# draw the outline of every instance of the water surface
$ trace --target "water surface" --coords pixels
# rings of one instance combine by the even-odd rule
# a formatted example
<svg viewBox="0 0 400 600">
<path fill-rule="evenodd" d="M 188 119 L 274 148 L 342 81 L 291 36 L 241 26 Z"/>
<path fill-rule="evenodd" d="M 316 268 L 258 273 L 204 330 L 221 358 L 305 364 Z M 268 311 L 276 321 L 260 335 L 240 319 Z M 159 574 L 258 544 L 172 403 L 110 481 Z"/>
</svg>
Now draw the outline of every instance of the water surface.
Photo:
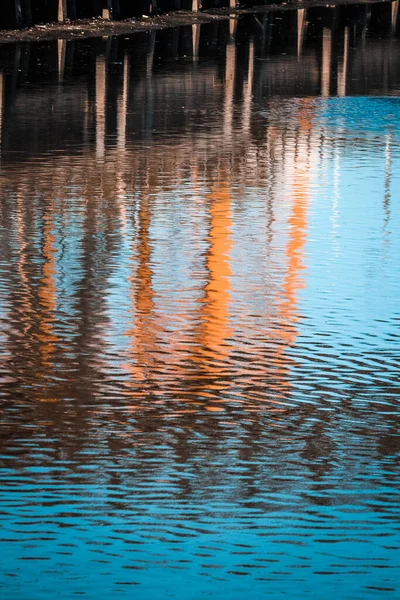
<svg viewBox="0 0 400 600">
<path fill-rule="evenodd" d="M 0 46 L 0 425 L 1 483 L 0 496 L 1 598 L 5 600 L 46 600 L 78 596 L 100 599 L 292 598 L 359 600 L 400 596 L 399 464 L 400 208 L 400 46 L 397 3 L 278 12 L 245 19 L 109 39 Z"/>
</svg>

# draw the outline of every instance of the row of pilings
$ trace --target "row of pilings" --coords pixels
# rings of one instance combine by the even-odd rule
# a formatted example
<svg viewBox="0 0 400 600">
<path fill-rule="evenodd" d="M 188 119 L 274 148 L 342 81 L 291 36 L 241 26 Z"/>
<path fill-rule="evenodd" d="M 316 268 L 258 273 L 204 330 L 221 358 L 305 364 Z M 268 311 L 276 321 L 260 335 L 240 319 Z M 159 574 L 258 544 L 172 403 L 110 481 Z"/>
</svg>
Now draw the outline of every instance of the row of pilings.
<svg viewBox="0 0 400 600">
<path fill-rule="evenodd" d="M 82 19 L 102 18 L 119 20 L 179 10 L 197 11 L 202 8 L 235 7 L 236 0 L 2 0 L 0 8 L 0 28 L 20 28 L 45 23 L 71 21 Z"/>
</svg>

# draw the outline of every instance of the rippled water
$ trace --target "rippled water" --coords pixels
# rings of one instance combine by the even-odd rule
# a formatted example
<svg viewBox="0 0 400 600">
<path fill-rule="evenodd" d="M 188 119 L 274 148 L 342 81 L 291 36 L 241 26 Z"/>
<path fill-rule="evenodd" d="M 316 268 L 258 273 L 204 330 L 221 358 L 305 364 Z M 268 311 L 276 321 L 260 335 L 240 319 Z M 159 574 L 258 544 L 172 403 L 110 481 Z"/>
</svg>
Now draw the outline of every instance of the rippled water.
<svg viewBox="0 0 400 600">
<path fill-rule="evenodd" d="M 1 165 L 0 170 L 0 423 L 1 483 L 0 496 L 1 598 L 5 600 L 127 597 L 141 600 L 171 598 L 324 598 L 333 593 L 339 599 L 400 598 L 400 555 L 399 495 L 400 175 L 400 41 L 395 4 L 279 12 L 244 19 L 122 38 L 0 46 Z"/>
</svg>

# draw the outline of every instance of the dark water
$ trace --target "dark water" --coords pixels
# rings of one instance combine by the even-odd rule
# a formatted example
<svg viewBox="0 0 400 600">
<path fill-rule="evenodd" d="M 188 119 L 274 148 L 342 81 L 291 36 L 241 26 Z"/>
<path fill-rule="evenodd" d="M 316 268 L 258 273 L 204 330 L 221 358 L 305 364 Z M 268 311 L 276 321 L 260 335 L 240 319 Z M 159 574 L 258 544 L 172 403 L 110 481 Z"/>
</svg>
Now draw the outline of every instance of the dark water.
<svg viewBox="0 0 400 600">
<path fill-rule="evenodd" d="M 399 442 L 400 308 L 400 39 L 396 3 L 371 6 L 279 12 L 233 21 L 120 38 L 0 46 L 1 134 L 0 203 L 0 423 L 1 485 L 0 496 L 1 600 L 47 600 L 78 595 L 93 599 L 308 598 L 400 598 Z"/>
</svg>

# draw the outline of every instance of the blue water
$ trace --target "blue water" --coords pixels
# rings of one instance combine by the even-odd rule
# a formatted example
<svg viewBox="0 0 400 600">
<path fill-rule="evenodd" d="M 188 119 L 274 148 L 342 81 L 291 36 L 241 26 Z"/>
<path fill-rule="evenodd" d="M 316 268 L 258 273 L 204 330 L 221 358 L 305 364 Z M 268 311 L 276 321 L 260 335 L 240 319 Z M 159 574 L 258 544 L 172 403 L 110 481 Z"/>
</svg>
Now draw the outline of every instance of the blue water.
<svg viewBox="0 0 400 600">
<path fill-rule="evenodd" d="M 265 42 L 256 22 L 247 17 L 234 28 L 226 22 L 201 27 L 199 48 L 195 52 L 196 31 L 189 28 L 118 39 L 1 47 L 0 282 L 0 597 L 4 600 L 46 600 L 81 596 L 92 599 L 243 598 L 400 598 L 399 464 L 400 320 L 400 52 L 396 24 L 377 34 L 374 12 L 366 32 L 363 5 L 351 31 L 344 21 L 332 29 L 328 9 L 308 14 L 308 26 L 299 48 L 293 10 L 274 14 L 276 31 L 292 31 L 295 39 Z"/>
</svg>

